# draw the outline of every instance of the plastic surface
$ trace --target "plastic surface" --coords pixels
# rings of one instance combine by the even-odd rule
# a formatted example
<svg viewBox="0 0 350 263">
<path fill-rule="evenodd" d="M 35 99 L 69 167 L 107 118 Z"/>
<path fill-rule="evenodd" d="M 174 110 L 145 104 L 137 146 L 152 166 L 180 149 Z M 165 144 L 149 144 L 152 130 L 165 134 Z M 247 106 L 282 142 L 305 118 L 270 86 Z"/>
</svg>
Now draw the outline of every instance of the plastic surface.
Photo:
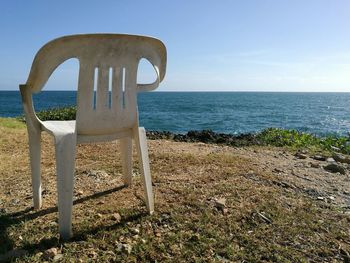
<svg viewBox="0 0 350 263">
<path fill-rule="evenodd" d="M 166 68 L 166 48 L 162 42 L 154 38 L 142 36 L 114 34 L 89 34 L 67 36 L 51 41 L 40 49 L 35 58 L 26 84 L 20 86 L 29 139 L 30 158 L 32 177 L 34 209 L 38 209 L 42 206 L 40 168 L 40 135 L 43 130 L 54 136 L 56 159 L 59 221 L 59 230 L 62 238 L 67 239 L 72 236 L 72 216 L 74 177 L 76 147 L 77 143 L 87 143 L 109 141 L 120 139 L 124 183 L 130 186 L 132 177 L 132 139 L 135 142 L 139 159 L 141 175 L 145 193 L 146 207 L 151 214 L 154 210 L 154 204 L 145 129 L 138 126 L 137 92 L 156 89 L 164 77 Z M 36 116 L 32 101 L 32 93 L 41 91 L 50 76 L 59 65 L 70 58 L 77 58 L 80 66 L 77 99 L 77 121 L 42 121 Z M 139 62 L 143 58 L 147 59 L 154 67 L 157 77 L 154 83 L 146 84 L 137 84 L 137 70 Z"/>
</svg>

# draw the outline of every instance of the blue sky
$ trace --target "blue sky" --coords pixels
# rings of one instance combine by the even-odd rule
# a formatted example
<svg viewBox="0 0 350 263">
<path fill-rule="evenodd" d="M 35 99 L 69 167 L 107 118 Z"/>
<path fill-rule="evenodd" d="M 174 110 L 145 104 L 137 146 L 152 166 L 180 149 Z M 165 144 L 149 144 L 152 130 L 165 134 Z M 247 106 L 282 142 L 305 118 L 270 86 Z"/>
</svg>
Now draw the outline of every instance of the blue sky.
<svg viewBox="0 0 350 263">
<path fill-rule="evenodd" d="M 346 91 L 350 93 L 350 0 L 229 0 L 211 1 L 207 0 L 149 1 L 123 0 L 75 1 L 33 1 L 5 0 L 0 2 L 0 90 L 18 90 L 18 84 L 26 81 L 34 55 L 42 45 L 54 38 L 65 35 L 78 33 L 111 32 L 150 35 L 161 39 L 167 47 L 168 53 L 167 75 L 159 90 L 164 91 Z M 74 61 L 69 61 L 54 73 L 47 85 L 47 89 L 75 89 L 78 69 L 78 63 Z M 140 69 L 141 74 L 140 81 L 147 82 L 154 76 L 145 62 Z"/>
</svg>

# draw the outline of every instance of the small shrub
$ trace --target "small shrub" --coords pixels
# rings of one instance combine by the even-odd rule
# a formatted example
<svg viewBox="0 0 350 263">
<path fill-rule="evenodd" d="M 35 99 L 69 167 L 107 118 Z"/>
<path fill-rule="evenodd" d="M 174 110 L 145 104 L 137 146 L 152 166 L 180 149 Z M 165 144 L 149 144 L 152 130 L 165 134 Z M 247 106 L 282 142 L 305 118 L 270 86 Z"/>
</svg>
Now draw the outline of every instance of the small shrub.
<svg viewBox="0 0 350 263">
<path fill-rule="evenodd" d="M 41 111 L 38 112 L 37 115 L 39 119 L 43 121 L 48 120 L 75 120 L 76 118 L 76 107 L 74 106 L 68 106 L 70 107 L 57 108 L 53 108 Z"/>
<path fill-rule="evenodd" d="M 288 130 L 277 128 L 269 128 L 262 131 L 256 135 L 257 138 L 262 144 L 280 147 L 286 146 L 291 147 L 296 149 L 301 148 L 308 148 L 313 149 L 317 151 L 324 151 L 333 152 L 335 147 L 339 149 L 339 151 L 346 154 L 350 154 L 350 137 L 342 136 L 338 137 L 331 135 L 323 137 L 318 137 L 314 135 L 294 130 Z"/>
</svg>

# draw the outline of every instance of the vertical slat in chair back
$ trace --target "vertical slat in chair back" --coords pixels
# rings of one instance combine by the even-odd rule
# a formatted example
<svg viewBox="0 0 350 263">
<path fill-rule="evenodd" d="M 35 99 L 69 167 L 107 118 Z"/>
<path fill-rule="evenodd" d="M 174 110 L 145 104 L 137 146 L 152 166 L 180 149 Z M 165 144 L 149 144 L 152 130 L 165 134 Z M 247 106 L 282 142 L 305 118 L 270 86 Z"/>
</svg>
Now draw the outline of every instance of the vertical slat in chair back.
<svg viewBox="0 0 350 263">
<path fill-rule="evenodd" d="M 117 50 L 109 49 L 98 50 L 95 54 L 91 51 L 88 58 L 82 58 L 80 61 L 80 66 L 78 90 L 77 105 L 77 124 L 78 134 L 83 135 L 92 135 L 109 134 L 122 129 L 131 128 L 135 122 L 137 117 L 137 69 L 140 58 L 138 54 L 131 52 Z"/>
</svg>

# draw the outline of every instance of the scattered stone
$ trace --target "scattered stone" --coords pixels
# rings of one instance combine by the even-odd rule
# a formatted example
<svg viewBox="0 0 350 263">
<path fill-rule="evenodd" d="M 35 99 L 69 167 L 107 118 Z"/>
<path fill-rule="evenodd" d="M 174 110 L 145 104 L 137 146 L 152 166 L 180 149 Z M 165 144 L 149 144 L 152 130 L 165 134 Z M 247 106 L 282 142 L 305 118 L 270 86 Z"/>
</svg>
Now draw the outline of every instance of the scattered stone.
<svg viewBox="0 0 350 263">
<path fill-rule="evenodd" d="M 112 218 L 112 220 L 116 221 L 118 224 L 121 220 L 121 215 L 118 213 L 114 213 L 111 218 Z"/>
<path fill-rule="evenodd" d="M 328 162 L 333 163 L 336 161 L 332 158 L 330 157 L 325 160 Z"/>
<path fill-rule="evenodd" d="M 323 200 L 321 201 L 325 200 L 325 198 L 321 196 L 319 196 L 318 195 L 317 200 Z"/>
<path fill-rule="evenodd" d="M 88 176 L 89 176 L 93 177 L 97 179 L 98 178 L 103 178 L 108 177 L 108 173 L 106 171 L 102 170 L 91 170 L 89 171 L 85 171 L 84 173 Z"/>
<path fill-rule="evenodd" d="M 312 158 L 312 159 L 320 161 L 325 161 L 328 159 L 324 156 L 320 155 L 315 155 L 310 157 Z"/>
<path fill-rule="evenodd" d="M 228 210 L 229 209 L 225 208 L 222 210 L 223 214 L 223 215 L 227 215 L 228 214 Z"/>
<path fill-rule="evenodd" d="M 330 148 L 334 151 L 339 152 L 340 150 L 340 148 L 334 146 L 330 146 Z"/>
<path fill-rule="evenodd" d="M 53 221 L 49 223 L 49 225 L 54 227 L 58 226 L 58 223 L 55 221 Z"/>
<path fill-rule="evenodd" d="M 130 254 L 132 250 L 132 246 L 129 244 L 123 244 L 123 251 L 128 252 L 126 253 Z"/>
<path fill-rule="evenodd" d="M 58 254 L 54 256 L 53 261 L 58 261 L 63 258 L 63 254 Z"/>
<path fill-rule="evenodd" d="M 333 155 L 333 159 L 338 162 L 343 163 L 345 163 L 350 164 L 350 158 L 347 157 L 341 154 L 337 153 L 336 153 L 334 154 Z"/>
<path fill-rule="evenodd" d="M 58 253 L 58 249 L 54 247 L 49 249 L 48 249 L 44 251 L 43 256 L 44 258 L 48 260 L 49 259 L 53 259 Z"/>
<path fill-rule="evenodd" d="M 313 168 L 320 168 L 320 165 L 317 163 L 310 162 L 310 166 Z"/>
<path fill-rule="evenodd" d="M 18 199 L 13 199 L 10 201 L 11 205 L 18 205 L 20 202 L 20 200 Z"/>
<path fill-rule="evenodd" d="M 140 233 L 140 230 L 137 228 L 131 228 L 130 230 L 133 234 L 137 234 L 136 235 Z"/>
<path fill-rule="evenodd" d="M 117 241 L 114 243 L 116 243 L 116 247 L 117 251 L 122 251 L 123 247 L 123 244 Z"/>
<path fill-rule="evenodd" d="M 82 196 L 84 192 L 81 190 L 80 190 L 75 193 L 79 196 Z"/>
<path fill-rule="evenodd" d="M 100 213 L 98 213 L 95 215 L 99 218 L 102 218 L 104 216 Z"/>
<path fill-rule="evenodd" d="M 218 199 L 214 199 L 214 206 L 219 209 L 223 210 L 226 206 L 226 198 L 216 198 Z"/>
<path fill-rule="evenodd" d="M 129 254 L 130 254 L 132 250 L 132 246 L 129 244 L 122 243 L 118 242 L 116 242 L 116 247 L 117 251 L 126 252 Z"/>
<path fill-rule="evenodd" d="M 96 259 L 98 255 L 95 251 L 89 251 L 88 256 L 89 258 Z"/>
<path fill-rule="evenodd" d="M 333 173 L 339 173 L 344 175 L 346 173 L 344 167 L 342 167 L 342 166 L 335 163 L 331 163 L 327 165 L 324 168 L 325 170 L 330 172 Z"/>
<path fill-rule="evenodd" d="M 295 157 L 296 157 L 300 159 L 306 159 L 308 157 L 305 153 L 299 152 L 298 151 L 295 155 Z"/>
</svg>

